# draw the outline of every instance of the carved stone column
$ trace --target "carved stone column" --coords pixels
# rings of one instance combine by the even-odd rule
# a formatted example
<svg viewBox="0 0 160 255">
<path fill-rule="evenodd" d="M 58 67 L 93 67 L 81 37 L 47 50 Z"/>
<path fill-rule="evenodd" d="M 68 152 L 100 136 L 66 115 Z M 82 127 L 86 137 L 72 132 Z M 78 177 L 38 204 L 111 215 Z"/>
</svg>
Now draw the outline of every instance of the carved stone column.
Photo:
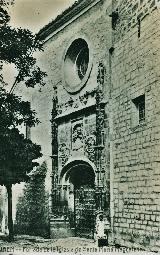
<svg viewBox="0 0 160 255">
<path fill-rule="evenodd" d="M 103 64 L 99 62 L 97 80 L 98 86 L 96 96 L 96 146 L 95 161 L 97 169 L 97 185 L 96 189 L 97 205 L 98 209 L 103 209 L 105 204 L 105 194 L 104 183 L 105 171 L 103 167 L 102 166 L 102 152 L 104 149 L 104 127 L 105 105 L 103 101 L 104 95 L 103 96 L 104 90 L 104 89 L 105 68 Z"/>
<path fill-rule="evenodd" d="M 53 207 L 56 206 L 57 203 L 59 199 L 59 193 L 57 192 L 58 182 L 58 126 L 55 120 L 55 118 L 57 115 L 57 107 L 58 103 L 57 94 L 57 88 L 54 88 L 53 105 L 52 114 L 52 118 L 51 122 L 52 126 L 52 210 L 53 212 Z"/>
</svg>

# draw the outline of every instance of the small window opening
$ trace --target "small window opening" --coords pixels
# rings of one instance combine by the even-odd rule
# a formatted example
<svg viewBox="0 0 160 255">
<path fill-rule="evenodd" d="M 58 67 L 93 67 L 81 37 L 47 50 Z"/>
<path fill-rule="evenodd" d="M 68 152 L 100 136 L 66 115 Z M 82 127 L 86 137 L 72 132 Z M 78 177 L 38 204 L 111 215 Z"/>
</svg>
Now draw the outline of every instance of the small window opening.
<svg viewBox="0 0 160 255">
<path fill-rule="evenodd" d="M 135 126 L 141 124 L 145 122 L 145 95 L 142 95 L 132 100 L 133 104 L 133 125 Z"/>
<path fill-rule="evenodd" d="M 141 20 L 139 19 L 137 20 L 138 24 L 138 38 L 140 38 L 141 34 Z"/>
</svg>

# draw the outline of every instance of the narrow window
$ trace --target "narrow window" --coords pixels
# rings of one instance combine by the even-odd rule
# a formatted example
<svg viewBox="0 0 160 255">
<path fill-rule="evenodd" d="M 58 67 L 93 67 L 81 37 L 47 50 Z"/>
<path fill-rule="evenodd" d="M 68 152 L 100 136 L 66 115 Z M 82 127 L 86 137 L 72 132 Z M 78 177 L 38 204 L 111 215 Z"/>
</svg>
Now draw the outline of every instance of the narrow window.
<svg viewBox="0 0 160 255">
<path fill-rule="evenodd" d="M 137 20 L 138 26 L 138 38 L 140 38 L 141 34 L 141 20 L 139 19 Z"/>
<path fill-rule="evenodd" d="M 132 118 L 133 126 L 136 126 L 145 122 L 145 95 L 142 95 L 132 100 L 133 104 L 133 116 Z"/>
<path fill-rule="evenodd" d="M 139 112 L 139 123 L 141 123 L 145 121 L 145 100 L 144 99 L 146 98 L 142 97 L 142 102 L 141 100 L 138 104 Z"/>
</svg>

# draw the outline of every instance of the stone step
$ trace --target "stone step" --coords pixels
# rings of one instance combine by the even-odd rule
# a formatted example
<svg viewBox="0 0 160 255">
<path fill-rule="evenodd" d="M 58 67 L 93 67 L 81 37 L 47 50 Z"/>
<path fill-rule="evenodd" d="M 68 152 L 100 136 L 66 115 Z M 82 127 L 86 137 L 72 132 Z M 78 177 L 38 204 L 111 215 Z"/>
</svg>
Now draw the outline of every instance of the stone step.
<svg viewBox="0 0 160 255">
<path fill-rule="evenodd" d="M 54 216 L 51 216 L 50 221 L 50 232 L 51 238 L 57 238 L 55 239 L 59 238 L 74 237 L 75 235 L 75 230 L 70 228 L 70 226 L 69 222 L 65 220 L 61 217 L 57 218 L 59 217 L 55 218 Z"/>
</svg>

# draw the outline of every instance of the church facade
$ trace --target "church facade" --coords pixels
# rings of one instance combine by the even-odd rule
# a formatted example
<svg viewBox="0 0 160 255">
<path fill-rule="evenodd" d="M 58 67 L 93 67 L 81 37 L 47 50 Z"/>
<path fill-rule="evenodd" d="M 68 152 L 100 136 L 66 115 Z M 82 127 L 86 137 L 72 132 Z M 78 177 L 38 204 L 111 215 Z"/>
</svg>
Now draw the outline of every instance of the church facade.
<svg viewBox="0 0 160 255">
<path fill-rule="evenodd" d="M 104 222 L 109 222 L 108 234 L 110 243 L 133 247 L 143 247 L 158 250 L 160 246 L 159 234 L 160 228 L 160 107 L 159 99 L 160 87 L 160 49 L 159 45 L 160 33 L 160 17 L 158 1 L 144 0 L 125 1 L 121 0 L 79 0 L 50 23 L 40 30 L 37 36 L 44 41 L 44 50 L 39 57 L 40 66 L 48 73 L 46 84 L 42 90 L 29 92 L 29 99 L 36 110 L 41 123 L 31 131 L 32 139 L 42 145 L 42 151 L 48 166 L 48 185 L 51 196 L 50 202 L 51 214 L 50 224 L 52 237 L 75 236 L 93 238 L 95 233 L 96 215 L 103 214 Z M 23 92 L 17 87 L 15 91 Z"/>
</svg>

